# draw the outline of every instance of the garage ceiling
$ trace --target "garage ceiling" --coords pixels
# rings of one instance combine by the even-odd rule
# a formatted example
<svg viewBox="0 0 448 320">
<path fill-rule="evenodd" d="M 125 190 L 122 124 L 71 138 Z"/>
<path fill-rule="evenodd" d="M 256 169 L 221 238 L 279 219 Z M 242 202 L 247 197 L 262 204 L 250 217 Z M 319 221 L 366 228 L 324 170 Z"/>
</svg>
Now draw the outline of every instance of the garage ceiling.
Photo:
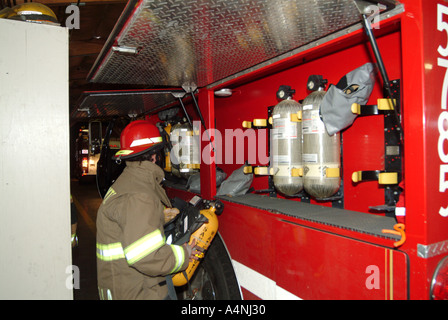
<svg viewBox="0 0 448 320">
<path fill-rule="evenodd" d="M 37 0 L 52 9 L 56 15 L 61 26 L 65 27 L 67 18 L 73 14 L 70 10 L 66 11 L 69 5 L 79 5 L 80 29 L 69 29 L 69 80 L 70 112 L 75 108 L 84 91 L 143 89 L 159 87 L 181 87 L 187 80 L 203 86 L 233 75 L 248 68 L 292 51 L 340 29 L 357 23 L 360 19 L 352 0 L 327 1 L 321 0 L 279 2 L 268 0 L 241 1 L 237 0 L 189 1 L 168 0 L 164 1 L 145 1 L 124 32 L 120 33 L 118 39 L 107 41 L 117 22 L 125 19 L 119 19 L 126 6 L 127 0 L 79 0 L 75 3 L 65 0 Z M 110 46 L 117 41 L 119 46 L 141 47 L 139 55 L 130 57 L 119 52 L 97 59 L 106 43 Z M 96 61 L 107 66 L 106 71 L 102 70 L 89 82 L 87 78 Z M 29 0 L 0 0 L 0 9 L 4 6 L 11 7 Z M 378 0 L 384 3 L 396 4 L 396 0 Z M 334 19 L 343 24 L 335 23 Z M 220 4 L 218 8 L 215 2 Z"/>
<path fill-rule="evenodd" d="M 80 29 L 70 29 L 69 34 L 69 82 L 70 108 L 73 108 L 81 94 L 87 90 L 99 90 L 111 88 L 110 84 L 107 88 L 103 85 L 90 83 L 87 80 L 87 75 L 104 45 L 108 37 L 125 6 L 127 2 L 126 0 L 83 0 L 79 2 L 63 0 L 41 0 L 35 1 L 46 5 L 52 9 L 56 15 L 61 26 L 65 26 L 66 19 L 73 13 L 71 12 L 65 13 L 67 7 L 72 4 L 79 5 L 80 13 Z M 10 7 L 27 2 L 23 0 L 0 0 L 2 5 Z"/>
</svg>

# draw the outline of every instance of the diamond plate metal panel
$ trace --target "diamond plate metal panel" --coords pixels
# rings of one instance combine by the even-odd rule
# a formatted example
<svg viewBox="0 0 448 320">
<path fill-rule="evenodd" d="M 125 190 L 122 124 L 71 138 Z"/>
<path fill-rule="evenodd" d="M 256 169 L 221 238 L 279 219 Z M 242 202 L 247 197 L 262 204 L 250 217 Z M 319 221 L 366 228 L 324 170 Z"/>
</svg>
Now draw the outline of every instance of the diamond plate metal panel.
<svg viewBox="0 0 448 320">
<path fill-rule="evenodd" d="M 91 80 L 100 83 L 114 83 L 144 85 L 161 85 L 179 87 L 188 82 L 193 82 L 202 87 L 280 55 L 342 29 L 359 22 L 359 13 L 352 0 L 179 0 L 142 0 L 117 39 L 110 39 L 115 44 L 107 54 Z M 127 53 L 121 50 L 128 48 Z"/>
<path fill-rule="evenodd" d="M 85 121 L 91 120 L 99 118 L 104 119 L 123 116 L 140 116 L 159 107 L 167 106 L 176 100 L 170 92 L 136 92 L 134 91 L 130 92 L 120 91 L 112 92 L 108 92 L 92 92 L 84 93 L 77 106 L 74 110 L 71 115 L 72 120 Z"/>
<path fill-rule="evenodd" d="M 448 240 L 428 245 L 424 245 L 420 244 L 417 245 L 417 253 L 418 257 L 425 258 L 430 258 L 448 252 Z"/>
</svg>

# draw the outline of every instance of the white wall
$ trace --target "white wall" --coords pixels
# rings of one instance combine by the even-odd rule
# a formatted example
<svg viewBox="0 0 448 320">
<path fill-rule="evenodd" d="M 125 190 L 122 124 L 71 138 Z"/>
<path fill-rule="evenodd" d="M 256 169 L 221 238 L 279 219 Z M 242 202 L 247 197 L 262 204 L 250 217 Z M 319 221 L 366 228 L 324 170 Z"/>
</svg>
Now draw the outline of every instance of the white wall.
<svg viewBox="0 0 448 320">
<path fill-rule="evenodd" d="M 0 19 L 0 221 L 0 299 L 73 299 L 72 290 L 67 289 L 66 282 L 68 275 L 65 268 L 71 265 L 70 230 L 69 124 L 68 89 L 68 30 L 60 27 Z"/>
</svg>

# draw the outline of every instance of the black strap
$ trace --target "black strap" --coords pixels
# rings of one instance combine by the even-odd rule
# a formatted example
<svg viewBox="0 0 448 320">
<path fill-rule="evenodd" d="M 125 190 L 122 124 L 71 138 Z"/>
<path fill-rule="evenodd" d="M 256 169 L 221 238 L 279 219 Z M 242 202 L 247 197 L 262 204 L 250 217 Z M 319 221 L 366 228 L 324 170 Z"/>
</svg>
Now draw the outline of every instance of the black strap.
<svg viewBox="0 0 448 320">
<path fill-rule="evenodd" d="M 171 275 L 167 275 L 169 276 L 166 276 L 166 282 L 168 289 L 168 294 L 167 298 L 169 298 L 171 300 L 177 300 L 177 296 L 175 291 Z"/>
<path fill-rule="evenodd" d="M 193 297 L 194 295 L 192 290 L 190 280 L 189 282 L 188 276 L 186 272 L 187 271 L 184 271 L 182 272 L 185 278 L 187 279 L 188 289 L 190 296 Z"/>
</svg>

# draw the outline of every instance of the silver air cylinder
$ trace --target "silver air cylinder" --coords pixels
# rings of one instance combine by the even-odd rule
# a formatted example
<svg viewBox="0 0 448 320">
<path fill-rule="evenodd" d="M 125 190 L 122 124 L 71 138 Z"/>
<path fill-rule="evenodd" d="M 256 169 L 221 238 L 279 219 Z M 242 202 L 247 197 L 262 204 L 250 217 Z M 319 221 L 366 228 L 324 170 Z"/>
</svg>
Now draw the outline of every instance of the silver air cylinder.
<svg viewBox="0 0 448 320">
<path fill-rule="evenodd" d="M 303 172 L 302 159 L 302 125 L 297 116 L 301 110 L 301 104 L 289 98 L 278 103 L 273 110 L 272 117 L 272 122 L 273 128 L 271 136 L 272 171 L 275 188 L 280 192 L 286 195 L 293 195 L 299 193 L 303 188 L 303 180 L 301 174 Z"/>
<path fill-rule="evenodd" d="M 187 178 L 195 173 L 199 172 L 200 162 L 199 141 L 197 135 L 195 135 L 193 130 L 187 122 L 183 124 L 178 124 L 174 125 L 171 131 L 170 138 L 172 148 L 170 153 L 172 172 L 175 176 L 180 177 Z"/>
<path fill-rule="evenodd" d="M 336 193 L 340 186 L 340 133 L 329 136 L 320 117 L 320 106 L 326 91 L 320 90 L 311 93 L 302 103 L 303 107 L 302 118 L 303 148 L 303 157 L 302 155 L 304 170 L 304 189 L 308 194 L 317 199 L 324 199 L 330 197 Z"/>
</svg>

